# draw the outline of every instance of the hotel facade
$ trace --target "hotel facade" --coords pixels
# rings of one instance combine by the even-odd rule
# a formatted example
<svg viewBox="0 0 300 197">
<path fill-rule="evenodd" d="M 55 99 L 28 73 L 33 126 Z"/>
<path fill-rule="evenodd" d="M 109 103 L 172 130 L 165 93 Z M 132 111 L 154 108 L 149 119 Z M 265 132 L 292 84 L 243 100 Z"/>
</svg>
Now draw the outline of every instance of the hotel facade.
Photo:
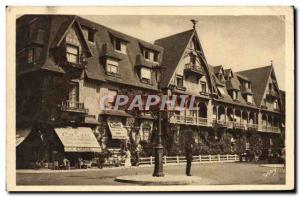
<svg viewBox="0 0 300 197">
<path fill-rule="evenodd" d="M 242 153 L 248 150 L 258 155 L 262 155 L 270 149 L 284 148 L 285 124 L 285 93 L 279 89 L 272 63 L 267 66 L 236 72 L 231 69 L 225 69 L 222 65 L 212 66 L 207 61 L 195 28 L 156 40 L 153 44 L 77 16 L 69 15 L 24 15 L 17 19 L 16 36 L 16 108 L 17 164 L 21 164 L 39 161 L 52 162 L 66 157 L 74 164 L 77 158 L 90 159 L 107 150 L 117 154 L 127 147 L 134 153 L 139 144 L 141 145 L 141 156 L 153 156 L 153 148 L 156 142 L 155 135 L 157 128 L 157 116 L 150 111 L 129 110 L 101 110 L 100 105 L 101 98 L 107 95 L 126 95 L 130 96 L 155 94 L 195 96 L 195 110 L 180 110 L 164 111 L 162 117 L 162 137 L 165 155 L 182 155 L 187 138 L 186 133 L 193 133 L 191 140 L 194 145 L 194 154 L 221 154 Z M 157 79 L 157 68 L 161 68 L 161 81 Z M 115 101 L 111 99 L 106 104 L 113 106 Z"/>
</svg>

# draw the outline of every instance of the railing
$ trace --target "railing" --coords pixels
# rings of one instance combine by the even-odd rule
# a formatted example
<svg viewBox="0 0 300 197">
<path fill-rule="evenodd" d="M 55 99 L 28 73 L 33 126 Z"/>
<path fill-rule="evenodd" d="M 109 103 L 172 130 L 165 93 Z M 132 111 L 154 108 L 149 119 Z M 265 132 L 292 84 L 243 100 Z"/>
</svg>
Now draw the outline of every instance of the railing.
<svg viewBox="0 0 300 197">
<path fill-rule="evenodd" d="M 194 65 L 196 64 L 191 63 L 187 63 L 185 66 L 185 70 L 188 71 L 190 71 L 198 74 L 205 75 L 205 73 L 203 69 L 199 66 Z"/>
<path fill-rule="evenodd" d="M 63 111 L 76 112 L 84 113 L 88 113 L 88 109 L 84 108 L 84 103 L 82 103 L 75 101 L 65 100 L 67 101 L 63 101 L 61 106 L 61 110 Z"/>
<path fill-rule="evenodd" d="M 175 115 L 171 118 L 170 122 L 173 123 L 182 124 L 197 125 L 201 125 L 206 126 L 208 123 L 207 118 L 200 117 L 188 116 Z"/>
<path fill-rule="evenodd" d="M 226 162 L 234 162 L 239 161 L 239 156 L 235 154 L 234 155 L 230 155 L 228 154 L 226 155 L 199 155 L 193 156 L 193 162 L 198 163 L 207 163 Z M 186 163 L 186 157 L 184 156 L 163 156 L 163 163 L 166 164 L 175 164 Z M 139 161 L 140 165 L 154 165 L 155 159 L 155 158 L 151 156 L 149 157 L 141 157 Z"/>
<path fill-rule="evenodd" d="M 258 125 L 256 124 L 248 123 L 247 126 L 249 128 L 257 130 L 258 129 Z"/>
<path fill-rule="evenodd" d="M 278 127 L 270 126 L 262 125 L 261 128 L 262 133 L 263 132 L 267 132 L 280 133 L 280 128 Z"/>
</svg>

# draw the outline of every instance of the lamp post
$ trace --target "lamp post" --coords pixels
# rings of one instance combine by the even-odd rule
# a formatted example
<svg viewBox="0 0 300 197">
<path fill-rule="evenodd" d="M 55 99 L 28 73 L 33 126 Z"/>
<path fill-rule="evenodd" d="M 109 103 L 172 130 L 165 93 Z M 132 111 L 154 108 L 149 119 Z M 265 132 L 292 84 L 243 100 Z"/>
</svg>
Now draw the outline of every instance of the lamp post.
<svg viewBox="0 0 300 197">
<path fill-rule="evenodd" d="M 163 163 L 162 159 L 163 155 L 162 134 L 161 129 L 161 115 L 160 106 L 158 106 L 157 113 L 157 129 L 156 136 L 155 155 L 155 163 L 153 175 L 155 177 L 162 177 L 164 176 L 163 169 Z M 158 66 L 153 69 L 155 69 L 155 73 L 158 89 L 158 93 L 161 94 L 162 94 L 161 87 L 161 76 L 162 68 L 164 67 Z"/>
</svg>

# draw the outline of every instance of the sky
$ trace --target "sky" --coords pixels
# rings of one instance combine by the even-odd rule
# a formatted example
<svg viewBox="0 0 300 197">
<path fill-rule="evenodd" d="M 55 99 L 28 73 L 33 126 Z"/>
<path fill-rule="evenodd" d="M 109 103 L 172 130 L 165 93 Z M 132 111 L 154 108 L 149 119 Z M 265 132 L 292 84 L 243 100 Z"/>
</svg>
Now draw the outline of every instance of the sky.
<svg viewBox="0 0 300 197">
<path fill-rule="evenodd" d="M 285 22 L 283 17 L 279 16 L 160 16 L 156 15 L 148 16 L 109 15 L 84 15 L 83 17 L 124 33 L 152 43 L 157 39 L 192 29 L 192 24 L 189 19 L 194 19 L 198 20 L 196 28 L 204 53 L 209 64 L 214 65 L 223 65 L 224 68 L 232 68 L 234 72 L 270 65 L 272 59 L 275 72 L 280 89 L 285 90 L 284 74 L 285 60 Z"/>
</svg>

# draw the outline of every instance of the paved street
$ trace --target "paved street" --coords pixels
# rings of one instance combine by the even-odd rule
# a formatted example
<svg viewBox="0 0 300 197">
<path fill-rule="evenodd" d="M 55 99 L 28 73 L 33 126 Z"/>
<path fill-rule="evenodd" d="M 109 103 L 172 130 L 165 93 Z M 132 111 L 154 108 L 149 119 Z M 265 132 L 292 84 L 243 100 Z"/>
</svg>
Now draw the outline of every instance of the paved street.
<svg viewBox="0 0 300 197">
<path fill-rule="evenodd" d="M 285 184 L 285 174 L 283 168 L 265 167 L 259 166 L 258 164 L 248 163 L 214 163 L 212 164 L 193 164 L 192 169 L 192 174 L 198 176 L 211 180 L 210 184 Z M 42 172 L 36 173 L 24 172 L 17 172 L 17 185 L 124 185 L 125 183 L 114 182 L 115 177 L 119 176 L 128 175 L 151 174 L 153 171 L 153 167 L 148 167 L 138 168 L 134 167 L 129 169 L 106 169 L 102 170 L 100 169 L 80 171 L 72 171 L 60 173 L 61 172 Z M 175 166 L 164 166 L 164 172 L 170 175 L 175 174 L 177 175 L 184 174 L 185 169 L 185 165 L 179 165 Z M 127 185 L 133 185 L 128 183 Z"/>
</svg>

